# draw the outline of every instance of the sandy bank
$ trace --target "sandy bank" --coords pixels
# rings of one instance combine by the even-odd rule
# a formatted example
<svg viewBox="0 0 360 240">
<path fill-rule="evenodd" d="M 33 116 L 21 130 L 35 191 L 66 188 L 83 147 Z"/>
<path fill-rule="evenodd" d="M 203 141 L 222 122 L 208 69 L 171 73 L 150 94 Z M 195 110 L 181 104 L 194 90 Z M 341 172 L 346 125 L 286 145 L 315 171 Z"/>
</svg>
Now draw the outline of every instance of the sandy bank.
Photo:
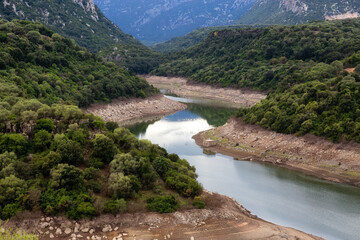
<svg viewBox="0 0 360 240">
<path fill-rule="evenodd" d="M 145 99 L 136 98 L 128 99 L 123 99 L 113 100 L 110 104 L 99 103 L 93 104 L 84 111 L 87 113 L 92 113 L 103 118 L 104 120 L 108 121 L 112 121 L 120 123 L 133 123 L 138 120 L 142 121 L 145 119 L 162 116 L 182 110 L 186 108 L 186 105 L 169 99 L 165 97 L 161 94 L 158 94 Z"/>
<path fill-rule="evenodd" d="M 185 78 L 175 77 L 164 77 L 145 75 L 141 77 L 143 77 L 151 84 L 160 89 L 164 89 L 173 94 L 183 97 L 196 98 L 214 100 L 220 101 L 224 103 L 232 105 L 234 107 L 241 107 L 239 106 L 249 107 L 254 105 L 259 102 L 266 97 L 266 94 L 261 92 L 250 90 L 239 89 L 229 88 L 222 88 L 214 87 L 209 85 L 190 82 Z"/>
<path fill-rule="evenodd" d="M 282 134 L 261 128 L 262 127 L 247 124 L 236 118 L 231 118 L 226 124 L 220 127 L 199 133 L 193 137 L 198 145 L 203 146 L 203 139 L 212 139 L 216 140 L 216 146 L 206 148 L 212 151 L 221 153 L 232 156 L 238 159 L 260 161 L 279 165 L 306 173 L 319 178 L 336 182 L 348 184 L 360 187 L 360 143 L 334 143 L 323 138 L 311 135 L 307 135 L 299 137 L 292 135 Z"/>
<path fill-rule="evenodd" d="M 37 234 L 41 240 L 56 239 L 54 240 L 81 239 L 92 239 L 100 240 L 104 239 L 127 240 L 140 239 L 145 240 L 164 239 L 191 240 L 209 240 L 266 239 L 298 239 L 307 240 L 322 239 L 294 229 L 280 226 L 267 222 L 252 215 L 238 203 L 231 198 L 214 193 L 208 192 L 204 192 L 203 199 L 208 199 L 208 209 L 197 209 L 189 210 L 166 214 L 160 214 L 147 212 L 130 214 L 104 215 L 90 220 L 72 221 L 62 217 L 26 216 L 20 216 L 20 218 L 26 217 L 26 221 L 13 218 L 6 226 L 18 228 Z"/>
</svg>

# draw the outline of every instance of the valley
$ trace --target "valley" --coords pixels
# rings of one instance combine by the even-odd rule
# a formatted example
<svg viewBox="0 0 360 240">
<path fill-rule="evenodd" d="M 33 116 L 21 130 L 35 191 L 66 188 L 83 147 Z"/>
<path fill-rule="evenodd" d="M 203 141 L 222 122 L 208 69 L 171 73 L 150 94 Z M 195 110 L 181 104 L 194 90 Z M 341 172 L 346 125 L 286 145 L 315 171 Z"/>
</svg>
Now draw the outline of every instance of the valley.
<svg viewBox="0 0 360 240">
<path fill-rule="evenodd" d="M 0 6 L 0 239 L 5 240 L 91 240 L 228 239 L 302 239 L 357 240 L 359 235 L 360 209 L 360 7 L 358 1 L 308 0 L 169 0 L 135 1 L 91 0 L 37 1 L 3 0 Z"/>
</svg>

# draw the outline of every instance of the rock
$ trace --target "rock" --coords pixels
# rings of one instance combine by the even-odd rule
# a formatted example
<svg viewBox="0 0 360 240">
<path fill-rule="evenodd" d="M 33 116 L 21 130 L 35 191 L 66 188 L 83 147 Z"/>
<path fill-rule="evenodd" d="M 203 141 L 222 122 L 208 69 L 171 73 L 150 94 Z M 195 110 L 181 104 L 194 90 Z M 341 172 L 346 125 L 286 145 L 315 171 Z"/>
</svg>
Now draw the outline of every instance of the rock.
<svg viewBox="0 0 360 240">
<path fill-rule="evenodd" d="M 114 231 L 116 231 L 120 228 L 116 227 L 115 226 Z"/>
<path fill-rule="evenodd" d="M 89 232 L 89 228 L 83 228 L 81 231 L 85 233 L 88 232 Z"/>
<path fill-rule="evenodd" d="M 90 229 L 89 233 L 92 234 L 96 231 L 94 229 Z"/>
<path fill-rule="evenodd" d="M 51 232 L 49 236 L 51 239 L 54 238 L 54 236 Z"/>
<path fill-rule="evenodd" d="M 69 228 L 65 228 L 65 232 L 64 230 L 65 234 L 69 234 L 73 231 Z"/>
<path fill-rule="evenodd" d="M 83 236 L 79 234 L 78 233 L 77 238 L 83 238 Z"/>
<path fill-rule="evenodd" d="M 53 230 L 55 229 L 51 226 L 50 225 L 49 230 L 53 231 L 51 230 Z"/>
<path fill-rule="evenodd" d="M 111 227 L 112 226 L 105 226 L 102 230 L 102 232 L 108 232 L 112 230 Z"/>
<path fill-rule="evenodd" d="M 46 217 L 46 221 L 49 222 L 51 221 L 51 218 L 50 217 Z"/>
<path fill-rule="evenodd" d="M 61 235 L 62 233 L 61 227 L 60 229 L 59 227 L 56 231 L 57 236 L 58 235 Z"/>
<path fill-rule="evenodd" d="M 40 224 L 40 227 L 43 228 L 49 227 L 50 224 L 48 222 L 44 222 Z"/>
</svg>

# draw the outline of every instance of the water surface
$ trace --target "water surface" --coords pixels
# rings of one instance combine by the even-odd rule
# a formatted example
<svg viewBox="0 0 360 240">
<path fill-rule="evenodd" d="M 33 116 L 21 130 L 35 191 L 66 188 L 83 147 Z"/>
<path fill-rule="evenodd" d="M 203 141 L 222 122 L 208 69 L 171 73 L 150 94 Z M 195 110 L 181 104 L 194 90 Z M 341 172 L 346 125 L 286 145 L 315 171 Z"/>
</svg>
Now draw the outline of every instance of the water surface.
<svg viewBox="0 0 360 240">
<path fill-rule="evenodd" d="M 172 98 L 181 101 L 190 103 L 188 109 L 166 116 L 160 120 L 138 124 L 129 129 L 141 139 L 147 139 L 167 149 L 168 153 L 176 153 L 182 158 L 186 159 L 195 166 L 199 177 L 198 179 L 206 189 L 233 197 L 254 214 L 268 221 L 278 224 L 295 228 L 327 239 L 352 240 L 360 239 L 360 189 L 353 187 L 324 181 L 287 169 L 255 162 L 239 161 L 221 154 L 207 155 L 203 153 L 203 149 L 196 145 L 191 136 L 197 133 L 225 123 L 226 121 L 235 111 L 230 109 L 206 106 L 206 102 L 188 99 Z"/>
</svg>

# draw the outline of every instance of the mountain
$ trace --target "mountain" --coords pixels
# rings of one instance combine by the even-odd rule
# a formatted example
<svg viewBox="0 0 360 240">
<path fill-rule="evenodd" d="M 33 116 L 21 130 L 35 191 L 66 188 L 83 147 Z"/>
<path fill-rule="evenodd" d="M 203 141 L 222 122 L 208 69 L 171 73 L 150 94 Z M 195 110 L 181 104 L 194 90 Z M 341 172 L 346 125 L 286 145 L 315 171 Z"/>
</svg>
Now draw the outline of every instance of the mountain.
<svg viewBox="0 0 360 240">
<path fill-rule="evenodd" d="M 111 99 L 122 97 L 146 97 L 156 91 L 144 80 L 133 75 L 112 63 L 107 63 L 100 57 L 89 52 L 84 48 L 76 45 L 74 41 L 63 37 L 40 24 L 22 20 L 14 20 L 10 22 L 3 19 L 0 23 L 0 100 L 10 97 L 14 100 L 18 97 L 35 98 L 46 104 L 50 104 L 63 102 L 76 105 L 81 107 L 85 107 L 97 101 L 107 102 Z"/>
<path fill-rule="evenodd" d="M 38 0 L 34 1 L 12 0 L 4 0 L 0 6 L 0 18 L 4 18 L 8 20 L 18 19 L 34 21 L 38 21 L 44 24 L 52 30 L 64 36 L 74 39 L 80 45 L 85 47 L 91 51 L 96 52 L 105 47 L 118 43 L 139 45 L 140 43 L 130 35 L 125 34 L 114 24 L 103 15 L 99 8 L 95 5 L 93 0 L 58 0 L 54 1 Z"/>
<path fill-rule="evenodd" d="M 257 0 L 253 7 L 236 22 L 240 24 L 281 24 L 290 25 L 303 23 L 314 20 L 329 20 L 351 18 L 360 17 L 360 1 L 356 0 Z"/>
<path fill-rule="evenodd" d="M 165 41 L 177 36 L 181 36 L 195 29 L 204 27 L 213 26 L 230 25 L 249 9 L 254 4 L 255 0 L 170 0 L 154 0 L 150 1 L 140 0 L 124 0 L 120 1 L 114 0 L 95 0 L 95 4 L 104 12 L 104 14 L 125 32 L 131 34 L 144 43 L 152 43 Z"/>
<path fill-rule="evenodd" d="M 250 25 L 232 25 L 230 26 L 211 27 L 201 28 L 197 29 L 185 35 L 178 37 L 173 38 L 167 41 L 150 46 L 150 48 L 158 52 L 165 53 L 175 52 L 177 51 L 184 50 L 201 42 L 207 37 L 210 32 L 223 30 L 228 29 L 250 28 Z M 260 27 L 265 25 L 251 25 L 251 27 Z"/>
<path fill-rule="evenodd" d="M 197 45 L 180 52 L 172 53 L 166 61 L 151 72 L 156 75 L 187 77 L 194 81 L 223 86 L 246 87 L 262 90 L 274 89 L 282 85 L 292 85 L 301 79 L 298 74 L 309 71 L 315 63 L 322 62 L 328 64 L 349 56 L 360 49 L 360 18 L 352 19 L 310 23 L 301 25 L 289 26 L 271 26 L 264 28 L 252 28 L 223 30 L 210 33 L 206 39 Z"/>
</svg>

